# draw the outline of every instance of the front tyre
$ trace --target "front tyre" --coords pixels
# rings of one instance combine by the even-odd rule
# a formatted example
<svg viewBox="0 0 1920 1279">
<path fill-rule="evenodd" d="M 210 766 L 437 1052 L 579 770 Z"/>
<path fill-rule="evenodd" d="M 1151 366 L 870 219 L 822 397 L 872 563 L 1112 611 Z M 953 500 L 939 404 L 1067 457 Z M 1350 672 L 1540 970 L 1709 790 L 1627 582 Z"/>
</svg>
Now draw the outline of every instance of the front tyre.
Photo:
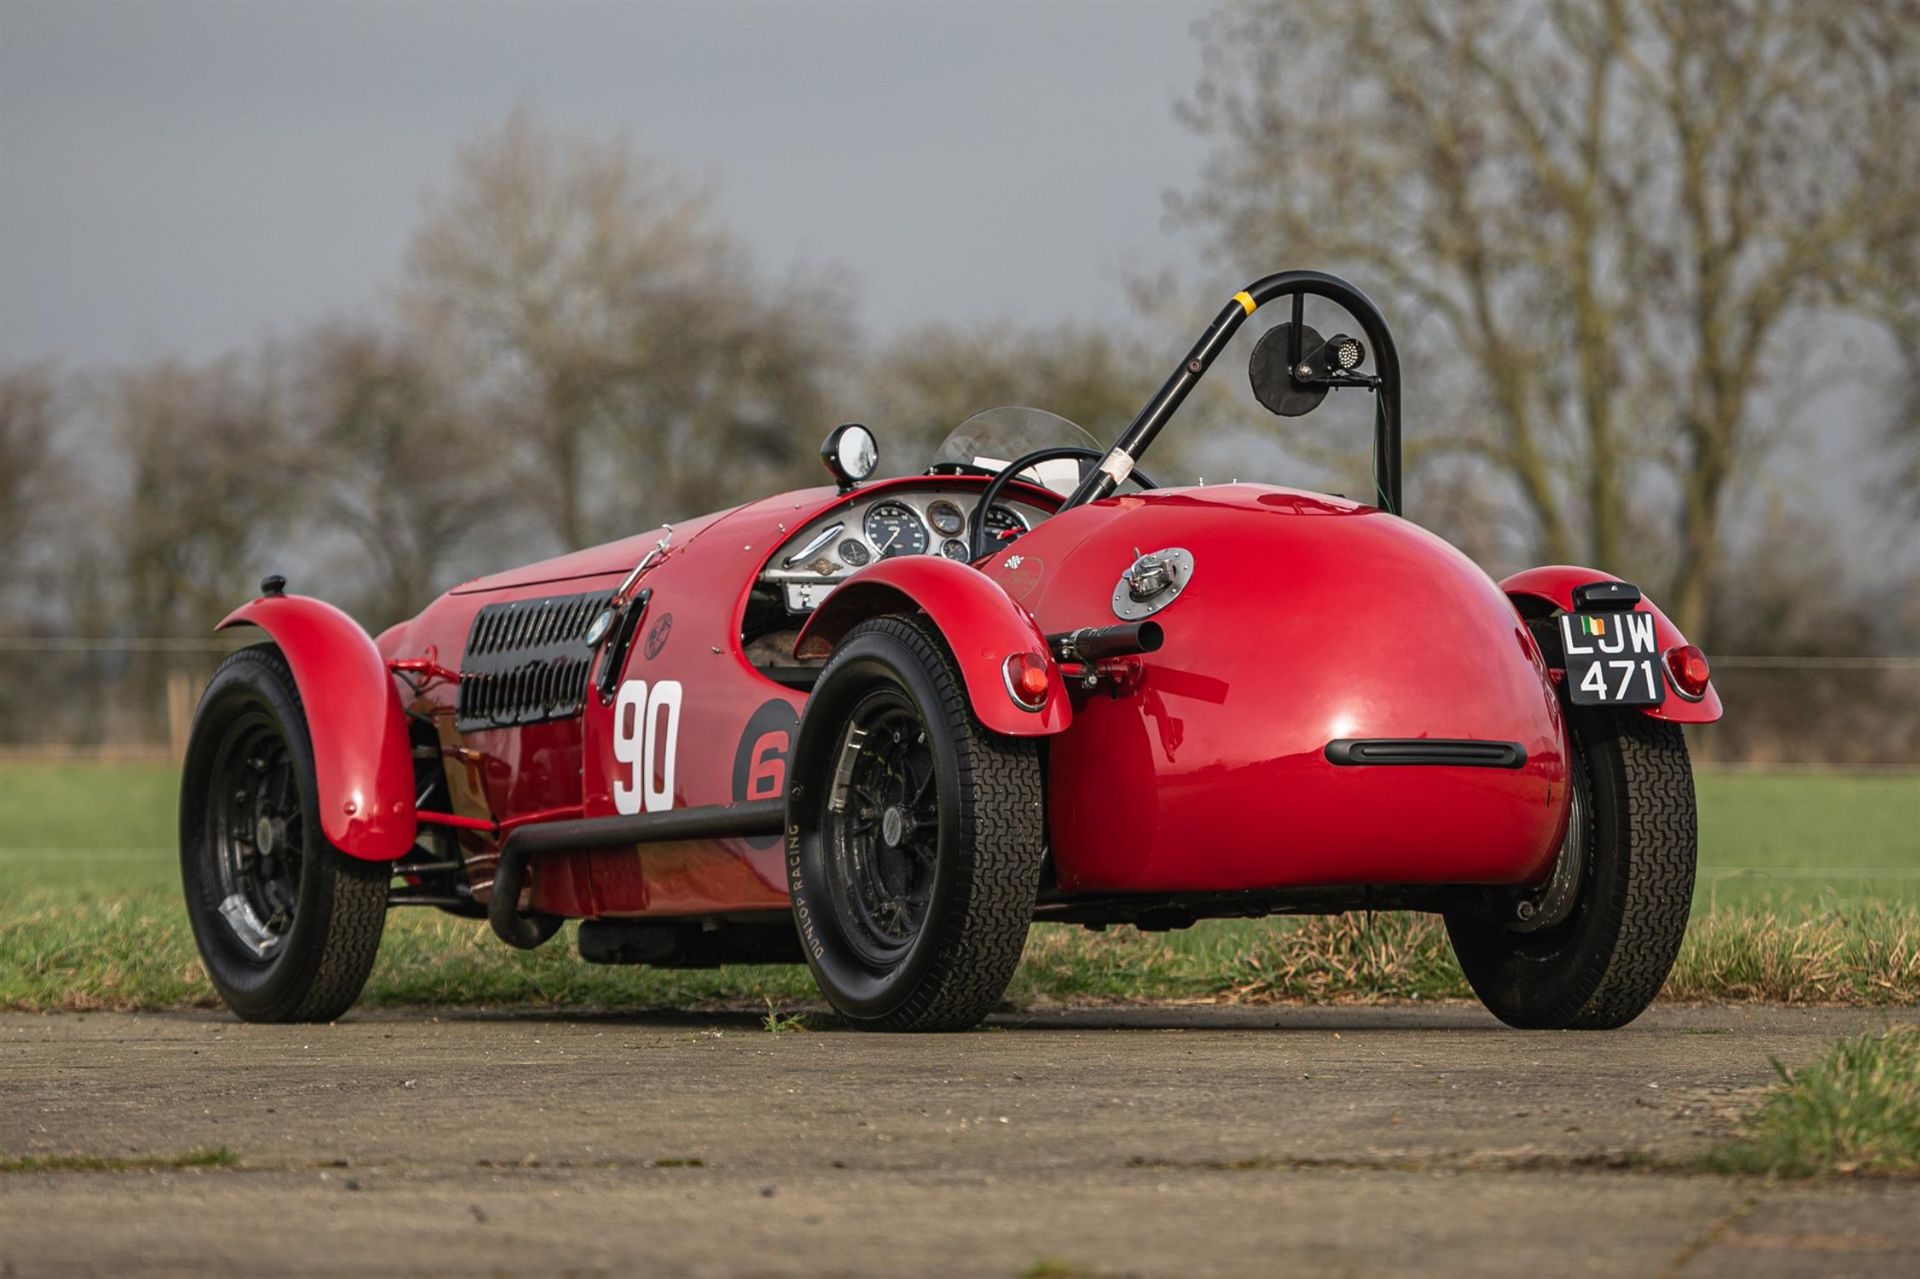
<svg viewBox="0 0 1920 1279">
<path fill-rule="evenodd" d="M 289 667 L 274 645 L 258 645 L 232 654 L 215 672 L 196 713 L 183 768 L 180 808 L 182 873 L 187 909 L 202 960 L 221 999 L 244 1020 L 268 1022 L 322 1022 L 336 1018 L 354 1004 L 374 964 L 384 924 L 391 866 L 349 858 L 329 844 L 320 825 L 312 750 L 302 702 Z"/>
<path fill-rule="evenodd" d="M 805 707 L 789 806 L 788 875 L 797 926 L 814 977 L 834 1009 L 857 1029 L 910 1031 L 959 1030 L 971 1027 L 995 1007 L 1018 965 L 1036 900 L 1044 847 L 1041 766 L 1036 741 L 993 734 L 973 716 L 961 678 L 936 634 L 912 620 L 882 617 L 854 628 L 838 647 Z"/>
<path fill-rule="evenodd" d="M 1666 981 L 1684 937 L 1694 888 L 1697 835 L 1694 786 L 1682 728 L 1634 711 L 1573 709 L 1570 720 L 1576 769 L 1570 829 L 1561 855 L 1580 858 L 1577 895 L 1564 921 L 1530 931 L 1509 912 L 1449 914 L 1446 923 L 1455 952 L 1472 988 L 1491 1012 L 1510 1026 L 1535 1029 L 1612 1029 L 1629 1023 L 1648 1007 Z"/>
</svg>

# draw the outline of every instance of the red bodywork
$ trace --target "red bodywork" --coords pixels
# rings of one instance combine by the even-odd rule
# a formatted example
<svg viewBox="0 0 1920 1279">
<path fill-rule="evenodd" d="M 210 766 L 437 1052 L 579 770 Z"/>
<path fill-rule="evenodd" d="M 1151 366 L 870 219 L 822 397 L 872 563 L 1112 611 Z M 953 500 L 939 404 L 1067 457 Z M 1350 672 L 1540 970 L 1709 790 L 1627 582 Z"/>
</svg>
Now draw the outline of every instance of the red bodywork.
<svg viewBox="0 0 1920 1279">
<path fill-rule="evenodd" d="M 272 596 L 254 600 L 231 613 L 217 629 L 250 624 L 265 630 L 284 655 L 302 692 L 313 752 L 322 827 L 329 841 L 349 855 L 370 860 L 394 860 L 406 854 L 417 834 L 410 745 L 400 698 L 380 652 L 359 625 L 333 605 L 303 597 Z"/>
<path fill-rule="evenodd" d="M 1049 653 L 1044 634 L 1031 614 L 1011 599 L 1005 589 L 972 567 L 939 557 L 923 556 L 880 561 L 835 591 L 830 607 L 821 608 L 802 629 L 795 649 L 803 657 L 826 658 L 837 641 L 857 623 L 879 615 L 922 612 L 948 641 L 979 717 L 989 729 L 1008 736 L 1039 736 L 1063 731 L 1072 720 L 1070 698 Z M 1047 699 L 1037 710 L 1027 710 L 1004 692 L 1003 666 L 1010 653 L 1035 652 L 1043 658 L 1050 675 Z"/>
<path fill-rule="evenodd" d="M 1525 884 L 1541 878 L 1558 848 L 1566 816 L 1567 732 L 1551 676 L 1510 595 L 1566 605 L 1568 589 L 1606 575 L 1575 569 L 1538 569 L 1497 585 L 1457 550 L 1412 523 L 1355 502 L 1281 488 L 1239 484 L 1112 497 L 1067 511 L 973 566 L 930 556 L 884 559 L 847 577 L 798 634 L 800 656 L 818 656 L 860 619 L 887 610 L 926 614 L 954 653 L 980 720 L 995 732 L 1046 737 L 1048 834 L 1060 894 L 1206 893 L 1338 885 Z M 589 689 L 580 715 L 519 727 L 456 731 L 457 681 L 476 616 L 485 605 L 614 590 L 663 537 L 659 530 L 459 586 L 373 644 L 333 609 L 297 598 L 257 600 L 228 621 L 261 624 L 287 652 L 308 703 L 329 837 L 359 856 L 397 856 L 414 837 L 413 789 L 402 706 L 437 727 L 460 842 L 483 900 L 500 833 L 530 822 L 780 798 L 805 693 L 756 670 L 742 644 L 742 625 L 758 576 L 807 523 L 875 493 L 941 490 L 969 508 L 985 480 L 948 475 L 791 492 L 683 524 L 633 587 L 650 592 L 614 700 Z M 531 870 L 533 907 L 568 917 L 725 915 L 785 910 L 788 896 L 778 835 L 543 856 Z M 1045 634 L 1113 623 L 1114 585 L 1140 550 L 1185 547 L 1195 558 L 1192 582 L 1154 618 L 1166 632 L 1160 651 L 1110 664 L 1108 681 L 1088 692 L 1048 661 L 1053 691 L 1038 713 L 1014 706 L 1001 679 L 1010 653 L 1046 650 Z M 1480 739 L 1521 744 L 1524 767 L 1337 767 L 1324 754 L 1328 741 L 1342 737 Z M 1712 692 L 1698 704 L 1671 698 L 1658 714 L 1695 723 L 1719 716 Z M 622 744 L 668 734 L 673 736 L 637 761 Z M 1050 510 L 1057 498 L 1021 489 L 1020 500 Z M 1660 615 L 1661 644 L 1685 642 Z"/>
<path fill-rule="evenodd" d="M 1572 610 L 1571 592 L 1578 586 L 1599 580 L 1618 581 L 1613 575 L 1575 566 L 1557 565 L 1533 568 L 1506 578 L 1500 584 L 1501 590 L 1516 601 L 1531 599 L 1557 610 Z M 1680 723 L 1710 723 L 1721 719 L 1723 708 L 1717 690 L 1709 684 L 1699 701 L 1670 696 L 1661 706 L 1648 708 L 1643 713 L 1652 717 Z M 1687 644 L 1686 638 L 1658 607 L 1649 600 L 1643 600 L 1634 610 L 1654 615 L 1656 641 L 1663 654 Z"/>
<path fill-rule="evenodd" d="M 1053 631 L 1104 616 L 1116 581 L 1140 548 L 1184 547 L 1196 557 L 1193 583 L 1159 615 L 1165 646 L 1142 659 L 1139 688 L 1127 697 L 1090 697 L 1049 753 L 1049 816 L 1060 886 L 1069 891 L 1227 890 L 1310 885 L 1525 882 L 1543 873 L 1559 843 L 1565 812 L 1565 751 L 1557 699 L 1523 622 L 1484 573 L 1452 547 L 1411 523 L 1343 499 L 1239 484 L 1119 498 L 1069 512 L 1019 541 L 1017 568 L 1003 555 L 984 567 Z M 1528 752 L 1520 770 L 1338 767 L 1323 755 L 1330 739 L 1421 737 L 1516 741 Z"/>
</svg>

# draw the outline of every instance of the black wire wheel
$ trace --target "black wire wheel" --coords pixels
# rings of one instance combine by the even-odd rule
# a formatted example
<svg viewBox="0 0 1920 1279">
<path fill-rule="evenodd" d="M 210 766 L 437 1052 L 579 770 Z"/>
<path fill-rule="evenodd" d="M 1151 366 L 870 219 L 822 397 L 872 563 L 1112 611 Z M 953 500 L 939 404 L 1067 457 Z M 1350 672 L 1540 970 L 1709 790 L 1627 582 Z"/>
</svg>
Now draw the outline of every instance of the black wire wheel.
<svg viewBox="0 0 1920 1279">
<path fill-rule="evenodd" d="M 357 998 L 374 963 L 383 929 L 391 867 L 347 857 L 328 843 L 320 827 L 311 747 L 304 713 L 291 672 L 276 647 L 263 645 L 237 651 L 218 668 L 197 710 L 185 760 L 180 808 L 182 874 L 188 912 L 203 963 L 222 1000 L 244 1019 L 262 1021 L 327 1021 L 344 1013 Z"/>
<path fill-rule="evenodd" d="M 878 967 L 897 961 L 925 925 L 938 854 L 938 819 L 934 761 L 928 731 L 916 708 L 898 689 L 882 687 L 864 697 L 840 734 L 835 753 L 836 771 L 825 820 L 824 843 L 829 885 L 838 917 L 849 924 L 848 941 L 861 958 Z"/>
<path fill-rule="evenodd" d="M 277 726 L 261 710 L 244 712 L 217 746 L 211 776 L 218 781 L 209 788 L 207 834 L 210 839 L 220 895 L 219 912 L 241 945 L 259 959 L 270 960 L 284 944 L 296 911 L 307 836 L 290 751 Z"/>
<path fill-rule="evenodd" d="M 1036 900 L 1044 847 L 1040 758 L 1035 741 L 992 734 L 973 716 L 961 679 L 939 638 L 918 621 L 892 617 L 862 623 L 841 642 L 810 698 L 801 724 L 789 810 L 788 876 L 800 938 L 817 981 L 834 1009 L 857 1028 L 880 1030 L 952 1030 L 970 1028 L 996 1006 L 1017 966 Z"/>
<path fill-rule="evenodd" d="M 1573 771 L 1568 830 L 1553 873 L 1542 887 L 1524 896 L 1495 898 L 1489 909 L 1454 912 L 1446 917 L 1450 940 L 1469 983 L 1488 1009 L 1507 1024 L 1528 1029 L 1612 1029 L 1638 1017 L 1658 995 L 1677 957 L 1690 915 L 1697 859 L 1697 822 L 1690 760 L 1681 727 L 1632 710 L 1574 709 L 1569 716 Z"/>
</svg>

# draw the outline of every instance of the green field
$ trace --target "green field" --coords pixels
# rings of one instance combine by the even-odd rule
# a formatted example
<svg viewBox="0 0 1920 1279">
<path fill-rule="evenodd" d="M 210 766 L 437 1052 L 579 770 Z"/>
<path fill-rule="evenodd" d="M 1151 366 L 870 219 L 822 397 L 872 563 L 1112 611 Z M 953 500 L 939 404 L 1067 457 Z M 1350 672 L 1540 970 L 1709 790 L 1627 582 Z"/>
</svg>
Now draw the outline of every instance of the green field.
<svg viewBox="0 0 1920 1279">
<path fill-rule="evenodd" d="M 1906 1003 L 1920 997 L 1920 777 L 1708 773 L 1699 777 L 1702 870 L 1694 923 L 1667 997 Z M 176 774 L 167 766 L 62 762 L 0 764 L 0 1008 L 164 1007 L 210 1000 L 180 908 L 174 836 Z M 1437 923 L 1424 916 L 1213 922 L 1162 937 L 1121 929 L 1097 935 L 1058 926 L 1036 929 L 1012 999 L 1128 998 L 1296 999 L 1465 997 L 1468 993 Z M 649 1006 L 770 1001 L 775 1006 L 818 1002 L 804 968 L 737 968 L 709 974 L 590 968 L 573 957 L 564 937 L 534 953 L 514 952 L 494 941 L 482 924 L 416 910 L 393 920 L 364 1002 Z"/>
<path fill-rule="evenodd" d="M 1697 782 L 1700 811 L 1701 869 L 1697 906 L 1766 905 L 1777 907 L 1868 901 L 1920 904 L 1920 775 L 1872 776 L 1741 773 L 1703 773 Z M 0 764 L 0 902 L 35 889 L 59 889 L 101 894 L 177 889 L 175 815 L 177 773 L 166 765 L 64 763 Z"/>
</svg>

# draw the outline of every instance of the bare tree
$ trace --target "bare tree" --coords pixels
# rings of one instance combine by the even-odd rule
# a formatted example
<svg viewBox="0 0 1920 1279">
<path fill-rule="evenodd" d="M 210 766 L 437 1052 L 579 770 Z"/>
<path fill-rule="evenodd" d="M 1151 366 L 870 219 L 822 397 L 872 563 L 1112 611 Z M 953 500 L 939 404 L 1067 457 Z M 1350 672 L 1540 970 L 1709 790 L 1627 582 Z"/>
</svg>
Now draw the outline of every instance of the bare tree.
<svg viewBox="0 0 1920 1279">
<path fill-rule="evenodd" d="M 1883 491 L 1872 496 L 1888 501 L 1898 516 L 1909 522 L 1920 520 L 1920 290 L 1910 290 L 1888 297 L 1880 318 L 1893 336 L 1899 360 L 1889 376 L 1884 441 L 1892 451 Z M 1920 235 L 1895 248 L 1891 269 L 1898 278 L 1920 279 Z"/>
<path fill-rule="evenodd" d="M 524 464 L 545 481 L 539 503 L 558 542 L 567 547 L 678 513 L 791 465 L 819 435 L 827 372 L 845 341 L 844 307 L 832 289 L 808 284 L 789 289 L 751 278 L 742 250 L 712 217 L 707 189 L 636 155 L 623 143 L 598 144 L 550 134 L 519 113 L 463 154 L 453 190 L 435 206 L 411 244 L 403 303 L 416 332 L 445 345 L 461 363 L 498 435 L 493 454 L 503 471 Z"/>
<path fill-rule="evenodd" d="M 319 480 L 315 511 L 326 526 L 346 533 L 367 569 L 361 614 L 373 630 L 412 614 L 451 583 L 446 579 L 467 548 L 486 541 L 489 530 L 501 520 L 514 473 L 488 457 L 480 429 L 460 412 L 459 399 L 435 373 L 423 350 L 403 336 L 358 326 L 332 326 L 316 331 L 302 343 L 297 412 L 309 473 Z"/>
<path fill-rule="evenodd" d="M 871 359 L 865 386 L 865 412 L 876 425 L 886 454 L 905 469 L 917 469 L 955 426 L 976 412 L 1001 405 L 1026 405 L 1054 412 L 1078 424 L 1104 443 L 1115 438 L 1159 383 L 1163 360 L 1135 350 L 1104 330 L 1070 326 L 1033 330 L 1004 323 L 962 328 L 938 325 L 908 331 Z"/>
<path fill-rule="evenodd" d="M 289 439 L 281 394 L 264 355 L 256 365 L 233 357 L 200 367 L 170 361 L 123 375 L 113 389 L 115 442 L 127 469 L 125 493 L 114 499 L 113 537 L 120 585 L 119 630 L 135 636 L 202 635 L 251 588 L 274 554 L 288 554 L 299 542 L 301 516 L 311 484 Z"/>
<path fill-rule="evenodd" d="M 1660 574 L 1682 626 L 1703 627 L 1735 479 L 1758 455 L 1771 388 L 1820 375 L 1809 327 L 1820 314 L 1844 311 L 1878 320 L 1916 285 L 1909 248 L 1920 229 L 1920 7 L 1911 0 L 1806 5 L 1793 0 L 1536 2 L 1333 0 L 1327 3 L 1234 4 L 1204 25 L 1205 73 L 1184 117 L 1217 144 L 1204 185 L 1176 211 L 1215 232 L 1217 253 L 1236 264 L 1329 261 L 1431 323 L 1413 326 L 1411 439 L 1475 457 L 1503 479 L 1528 519 L 1538 554 Z"/>
<path fill-rule="evenodd" d="M 54 378 L 44 366 L 29 366 L 0 372 L 0 602 L 4 602 L 29 560 L 29 550 L 38 544 L 38 533 L 52 495 L 48 492 L 57 466 L 54 451 Z"/>
</svg>

